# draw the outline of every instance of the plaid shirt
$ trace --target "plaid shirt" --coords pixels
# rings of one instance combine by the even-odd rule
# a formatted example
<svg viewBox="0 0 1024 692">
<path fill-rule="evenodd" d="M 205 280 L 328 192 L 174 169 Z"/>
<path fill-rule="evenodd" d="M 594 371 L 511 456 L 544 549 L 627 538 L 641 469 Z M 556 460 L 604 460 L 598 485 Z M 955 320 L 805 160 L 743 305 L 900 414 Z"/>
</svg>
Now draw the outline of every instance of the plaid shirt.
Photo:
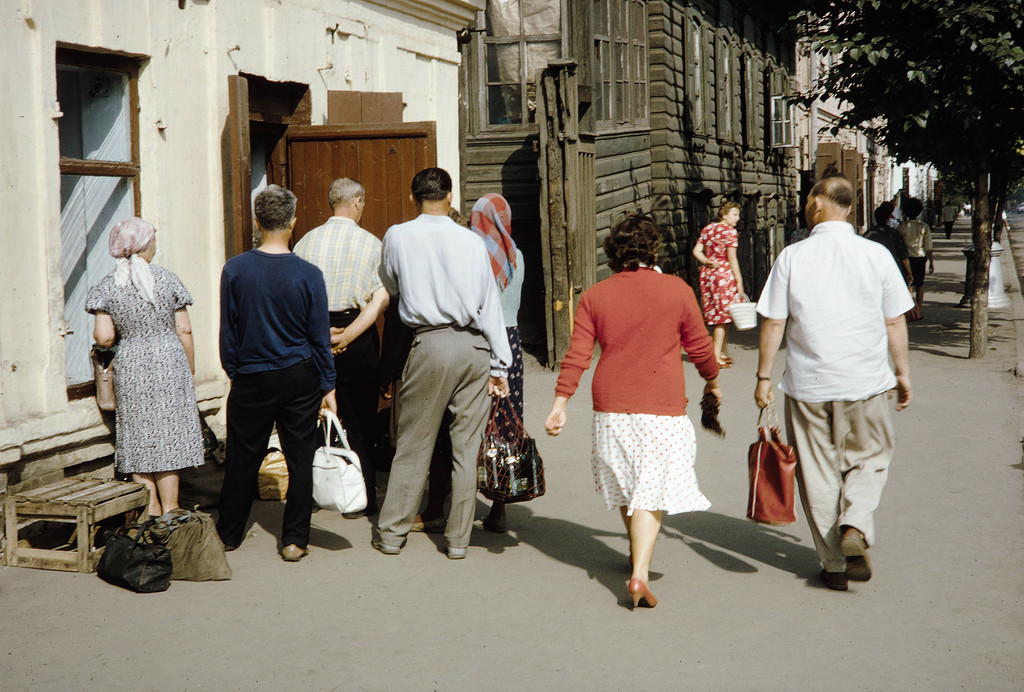
<svg viewBox="0 0 1024 692">
<path fill-rule="evenodd" d="M 377 271 L 381 260 L 381 241 L 347 217 L 334 216 L 321 226 L 307 233 L 294 247 L 295 254 L 320 268 L 324 275 L 330 312 L 338 312 L 350 309 L 361 309 L 369 303 L 374 292 L 383 287 Z"/>
</svg>

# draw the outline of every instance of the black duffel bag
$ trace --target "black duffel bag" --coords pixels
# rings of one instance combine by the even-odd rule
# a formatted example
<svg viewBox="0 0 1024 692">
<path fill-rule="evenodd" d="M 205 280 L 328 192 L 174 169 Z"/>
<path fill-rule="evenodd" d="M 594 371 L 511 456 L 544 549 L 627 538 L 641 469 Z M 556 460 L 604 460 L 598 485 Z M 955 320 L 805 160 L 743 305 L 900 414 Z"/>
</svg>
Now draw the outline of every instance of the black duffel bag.
<svg viewBox="0 0 1024 692">
<path fill-rule="evenodd" d="M 172 562 L 170 550 L 165 546 L 152 543 L 148 530 L 155 520 L 151 519 L 140 526 L 133 526 L 118 528 L 107 536 L 105 547 L 97 567 L 98 576 L 109 583 L 140 593 L 164 592 L 169 587 L 172 570 Z M 135 529 L 135 536 L 129 535 Z"/>
</svg>

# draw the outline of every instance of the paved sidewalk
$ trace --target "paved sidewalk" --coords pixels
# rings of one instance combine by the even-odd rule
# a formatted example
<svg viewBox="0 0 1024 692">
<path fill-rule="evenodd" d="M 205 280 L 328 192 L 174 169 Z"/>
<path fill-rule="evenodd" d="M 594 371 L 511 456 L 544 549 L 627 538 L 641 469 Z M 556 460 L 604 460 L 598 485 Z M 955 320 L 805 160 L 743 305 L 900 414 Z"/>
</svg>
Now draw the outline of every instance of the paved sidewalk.
<svg viewBox="0 0 1024 692">
<path fill-rule="evenodd" d="M 841 594 L 817 584 L 818 565 L 802 515 L 791 527 L 765 527 L 745 521 L 746 451 L 755 434 L 756 332 L 733 333 L 735 367 L 723 373 L 725 440 L 698 431 L 698 479 L 713 505 L 709 512 L 668 517 L 654 557 L 656 609 L 630 612 L 625 596 L 628 548 L 617 512 L 607 512 L 592 487 L 588 388 L 570 402 L 568 430 L 558 439 L 542 434 L 556 376 L 531 361 L 527 367 L 526 421 L 547 463 L 548 495 L 508 509 L 512 530 L 502 537 L 475 529 L 466 561 L 446 561 L 441 536 L 414 534 L 400 556 L 386 557 L 370 548 L 370 524 L 317 512 L 310 555 L 299 564 L 282 563 L 275 550 L 282 505 L 259 502 L 251 537 L 229 557 L 235 578 L 221 583 L 175 582 L 165 594 L 135 595 L 107 585 L 94 576 L 12 568 L 0 568 L 0 688 L 7 690 L 107 689 L 170 690 L 516 690 L 803 690 L 1024 690 L 1024 664 L 1020 651 L 1024 606 L 1021 445 L 1021 405 L 1015 371 L 1020 311 L 992 311 L 988 358 L 967 361 L 969 310 L 958 307 L 969 231 L 962 223 L 951 241 L 936 239 L 936 273 L 928 278 L 924 321 L 911 325 L 913 405 L 895 416 L 899 448 L 878 517 L 879 543 L 872 553 L 876 577 Z M 686 365 L 691 400 L 699 399 L 700 378 Z"/>
</svg>

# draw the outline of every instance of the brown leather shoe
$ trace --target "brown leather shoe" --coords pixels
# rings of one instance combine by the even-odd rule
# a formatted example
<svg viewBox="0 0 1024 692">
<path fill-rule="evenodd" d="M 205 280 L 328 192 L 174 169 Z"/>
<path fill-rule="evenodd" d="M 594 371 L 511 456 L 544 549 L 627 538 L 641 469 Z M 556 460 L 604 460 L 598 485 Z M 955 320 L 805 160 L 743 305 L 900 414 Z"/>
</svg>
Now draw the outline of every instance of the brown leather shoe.
<svg viewBox="0 0 1024 692">
<path fill-rule="evenodd" d="M 295 544 L 291 544 L 284 547 L 281 554 L 284 561 L 295 562 L 299 561 L 308 554 L 308 549 L 302 548 Z"/>
<path fill-rule="evenodd" d="M 831 590 L 844 591 L 848 590 L 848 584 L 849 578 L 845 572 L 829 572 L 822 569 L 819 576 L 820 580 Z"/>
<path fill-rule="evenodd" d="M 846 559 L 846 573 L 850 580 L 864 582 L 869 581 L 872 575 L 870 561 L 868 557 L 868 547 L 863 532 L 853 527 L 846 527 L 842 534 L 840 548 L 842 553 Z"/>
</svg>

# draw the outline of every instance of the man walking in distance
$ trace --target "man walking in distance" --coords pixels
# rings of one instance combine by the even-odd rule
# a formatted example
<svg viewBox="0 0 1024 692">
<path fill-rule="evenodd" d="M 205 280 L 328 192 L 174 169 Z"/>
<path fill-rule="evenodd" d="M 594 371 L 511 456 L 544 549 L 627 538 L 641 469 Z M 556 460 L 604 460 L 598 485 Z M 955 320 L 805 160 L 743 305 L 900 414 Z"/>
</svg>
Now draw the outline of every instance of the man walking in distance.
<svg viewBox="0 0 1024 692">
<path fill-rule="evenodd" d="M 287 462 L 289 483 L 282 527 L 283 560 L 297 561 L 306 556 L 312 509 L 312 461 L 318 443 L 317 423 L 320 406 L 336 411 L 334 385 L 335 373 L 330 351 L 330 335 L 326 291 L 321 270 L 290 252 L 288 244 L 295 224 L 296 197 L 289 191 L 272 184 L 260 192 L 254 200 L 255 223 L 264 236 L 262 246 L 227 260 L 221 278 L 220 358 L 231 383 L 226 409 L 227 427 L 225 469 L 217 525 L 218 533 L 228 549 L 236 548 L 242 541 L 257 486 L 257 476 L 275 422 Z"/>
<path fill-rule="evenodd" d="M 373 457 L 373 434 L 378 406 L 380 357 L 380 342 L 375 322 L 388 306 L 389 297 L 377 273 L 381 255 L 381 241 L 358 225 L 365 206 L 365 191 L 359 183 L 348 178 L 339 178 L 331 184 L 328 199 L 334 214 L 326 223 L 303 236 L 294 248 L 295 254 L 317 266 L 324 273 L 330 310 L 331 340 L 337 377 L 335 385 L 339 414 L 352 448 L 360 459 L 366 487 L 367 499 L 366 515 L 377 514 L 376 467 Z"/>
<path fill-rule="evenodd" d="M 950 239 L 953 229 L 954 224 L 958 216 L 957 209 L 952 204 L 946 203 L 942 209 L 941 220 L 944 226 L 946 239 Z"/>
<path fill-rule="evenodd" d="M 399 316 L 415 333 L 398 394 L 399 411 L 396 448 L 386 496 L 379 517 L 379 536 L 372 545 L 384 554 L 398 555 L 421 505 L 430 459 L 445 409 L 455 416 L 450 428 L 453 462 L 451 508 L 445 534 L 449 559 L 465 558 L 474 515 L 477 482 L 476 461 L 488 413 L 487 395 L 508 396 L 507 370 L 512 358 L 487 250 L 481 237 L 448 217 L 452 196 L 452 181 L 447 171 L 430 167 L 417 173 L 412 182 L 412 197 L 421 214 L 414 220 L 390 227 L 384 238 L 380 275 L 390 295 L 398 297 Z"/>
<path fill-rule="evenodd" d="M 878 243 L 859 237 L 846 220 L 855 198 L 851 184 L 844 177 L 824 177 L 811 190 L 805 211 L 810 237 L 784 249 L 775 262 L 757 306 L 763 318 L 755 400 L 762 409 L 772 401 L 771 380 L 772 365 L 788 322 L 786 369 L 779 388 L 784 392 L 787 435 L 796 450 L 802 503 L 822 566 L 821 579 L 829 589 L 846 590 L 849 580 L 866 581 L 872 576 L 867 548 L 875 542 L 873 512 L 877 508 L 894 452 L 894 435 L 885 394 L 894 387 L 898 396 L 896 410 L 905 409 L 911 402 L 907 330 L 903 314 L 914 306 L 890 253 Z"/>
</svg>

